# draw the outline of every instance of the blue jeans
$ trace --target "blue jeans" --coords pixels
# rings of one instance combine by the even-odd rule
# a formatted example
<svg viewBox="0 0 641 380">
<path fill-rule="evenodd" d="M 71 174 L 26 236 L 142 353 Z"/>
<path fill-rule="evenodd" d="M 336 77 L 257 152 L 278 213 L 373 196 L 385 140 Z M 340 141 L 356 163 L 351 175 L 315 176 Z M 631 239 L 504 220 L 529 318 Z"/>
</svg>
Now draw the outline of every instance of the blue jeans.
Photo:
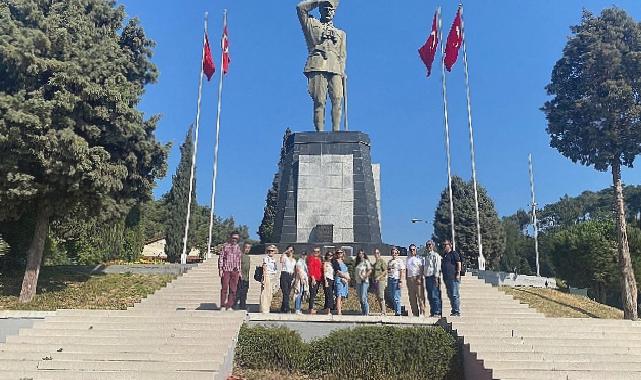
<svg viewBox="0 0 641 380">
<path fill-rule="evenodd" d="M 446 279 L 445 282 L 447 290 L 447 294 L 451 304 L 452 309 L 451 312 L 453 314 L 460 314 L 460 294 L 459 292 L 460 282 L 455 279 Z"/>
<path fill-rule="evenodd" d="M 435 276 L 429 276 L 424 278 L 425 280 L 427 295 L 430 307 L 430 316 L 438 315 L 442 315 L 442 311 L 441 294 L 439 286 L 439 279 Z"/>
<path fill-rule="evenodd" d="M 302 310 L 302 305 L 305 288 L 306 287 L 301 287 L 300 292 L 295 295 L 295 301 L 294 299 L 295 307 L 295 311 L 297 312 Z"/>
<path fill-rule="evenodd" d="M 400 316 L 401 314 L 401 295 L 400 282 L 398 279 L 388 278 L 388 283 L 387 288 L 390 295 L 393 301 L 395 315 Z"/>
<path fill-rule="evenodd" d="M 362 315 L 369 315 L 368 293 L 369 283 L 367 282 L 363 282 L 356 284 L 357 286 L 357 291 L 359 298 L 361 309 Z"/>
</svg>

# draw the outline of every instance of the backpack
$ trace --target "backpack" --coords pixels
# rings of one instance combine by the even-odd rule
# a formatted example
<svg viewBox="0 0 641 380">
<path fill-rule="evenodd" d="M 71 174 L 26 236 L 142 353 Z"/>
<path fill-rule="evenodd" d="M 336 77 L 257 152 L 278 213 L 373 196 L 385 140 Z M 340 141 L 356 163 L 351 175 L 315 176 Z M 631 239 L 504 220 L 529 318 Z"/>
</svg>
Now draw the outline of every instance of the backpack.
<svg viewBox="0 0 641 380">
<path fill-rule="evenodd" d="M 257 282 L 261 282 L 262 284 L 264 274 L 262 265 L 260 266 L 256 266 L 254 274 L 254 278 Z"/>
</svg>

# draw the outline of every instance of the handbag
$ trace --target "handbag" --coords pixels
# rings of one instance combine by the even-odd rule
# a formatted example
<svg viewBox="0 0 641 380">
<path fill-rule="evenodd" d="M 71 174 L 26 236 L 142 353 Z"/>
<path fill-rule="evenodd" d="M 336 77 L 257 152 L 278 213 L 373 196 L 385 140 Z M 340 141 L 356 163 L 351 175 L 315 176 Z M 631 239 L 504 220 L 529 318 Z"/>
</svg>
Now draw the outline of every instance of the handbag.
<svg viewBox="0 0 641 380">
<path fill-rule="evenodd" d="M 256 266 L 254 273 L 254 279 L 258 282 L 263 282 L 264 273 L 263 272 L 263 267 L 261 266 Z"/>
</svg>

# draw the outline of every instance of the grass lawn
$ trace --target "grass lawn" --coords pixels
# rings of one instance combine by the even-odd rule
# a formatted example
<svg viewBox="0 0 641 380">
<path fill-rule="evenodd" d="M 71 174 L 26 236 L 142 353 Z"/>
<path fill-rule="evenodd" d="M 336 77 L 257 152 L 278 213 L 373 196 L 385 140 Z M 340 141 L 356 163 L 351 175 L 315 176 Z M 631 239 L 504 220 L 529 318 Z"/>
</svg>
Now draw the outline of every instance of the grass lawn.
<svg viewBox="0 0 641 380">
<path fill-rule="evenodd" d="M 39 277 L 37 293 L 32 302 L 27 304 L 22 304 L 18 302 L 23 273 L 3 274 L 0 278 L 0 310 L 53 310 L 65 308 L 74 309 L 124 309 L 164 286 L 168 282 L 174 279 L 174 275 L 144 275 L 127 273 L 119 274 L 90 275 L 86 273 L 76 272 L 71 268 L 67 267 L 63 269 L 50 267 L 43 267 Z"/>
<path fill-rule="evenodd" d="M 343 304 L 342 311 L 344 315 L 361 315 L 361 309 L 358 295 L 356 289 L 350 286 L 349 290 L 348 297 L 343 300 Z M 377 301 L 376 297 L 373 293 L 369 293 L 368 295 L 370 314 L 380 314 L 381 312 L 380 306 Z M 271 307 L 271 312 L 278 313 L 282 302 L 282 293 L 279 289 L 278 292 L 274 295 Z M 314 304 L 318 313 L 323 308 L 325 299 L 322 287 L 318 293 Z M 305 314 L 307 312 L 309 303 L 305 299 L 302 309 Z M 394 311 L 387 306 L 387 315 L 393 315 Z M 294 305 L 293 296 L 290 305 L 293 313 Z"/>
<path fill-rule="evenodd" d="M 501 287 L 500 289 L 521 302 L 529 305 L 548 317 L 579 318 L 590 318 L 619 319 L 623 319 L 623 311 L 619 309 L 595 302 L 585 297 L 561 292 L 557 290 L 550 289 L 530 288 L 519 288 Z"/>
</svg>

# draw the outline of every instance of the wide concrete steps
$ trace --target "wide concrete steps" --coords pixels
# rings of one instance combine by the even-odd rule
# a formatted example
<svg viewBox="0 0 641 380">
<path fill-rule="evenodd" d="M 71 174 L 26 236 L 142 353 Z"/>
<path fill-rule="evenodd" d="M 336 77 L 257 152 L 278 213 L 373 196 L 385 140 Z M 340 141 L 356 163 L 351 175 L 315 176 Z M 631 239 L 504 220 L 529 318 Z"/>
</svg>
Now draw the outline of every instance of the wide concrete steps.
<svg viewBox="0 0 641 380">
<path fill-rule="evenodd" d="M 58 310 L 56 315 L 34 323 L 33 328 L 20 330 L 19 335 L 7 337 L 6 343 L 0 344 L 0 379 L 180 379 L 226 379 L 232 370 L 233 356 L 238 332 L 246 316 L 246 311 L 219 311 L 207 310 L 220 296 L 220 282 L 215 262 L 207 261 L 175 280 L 169 285 L 128 310 Z"/>
<path fill-rule="evenodd" d="M 463 345 L 466 378 L 484 379 L 565 379 L 597 380 L 618 379 L 641 379 L 641 323 L 617 320 L 548 318 L 479 279 L 469 275 L 462 278 L 461 287 L 461 317 L 449 317 L 450 304 L 443 288 L 443 326 L 455 333 Z"/>
</svg>

